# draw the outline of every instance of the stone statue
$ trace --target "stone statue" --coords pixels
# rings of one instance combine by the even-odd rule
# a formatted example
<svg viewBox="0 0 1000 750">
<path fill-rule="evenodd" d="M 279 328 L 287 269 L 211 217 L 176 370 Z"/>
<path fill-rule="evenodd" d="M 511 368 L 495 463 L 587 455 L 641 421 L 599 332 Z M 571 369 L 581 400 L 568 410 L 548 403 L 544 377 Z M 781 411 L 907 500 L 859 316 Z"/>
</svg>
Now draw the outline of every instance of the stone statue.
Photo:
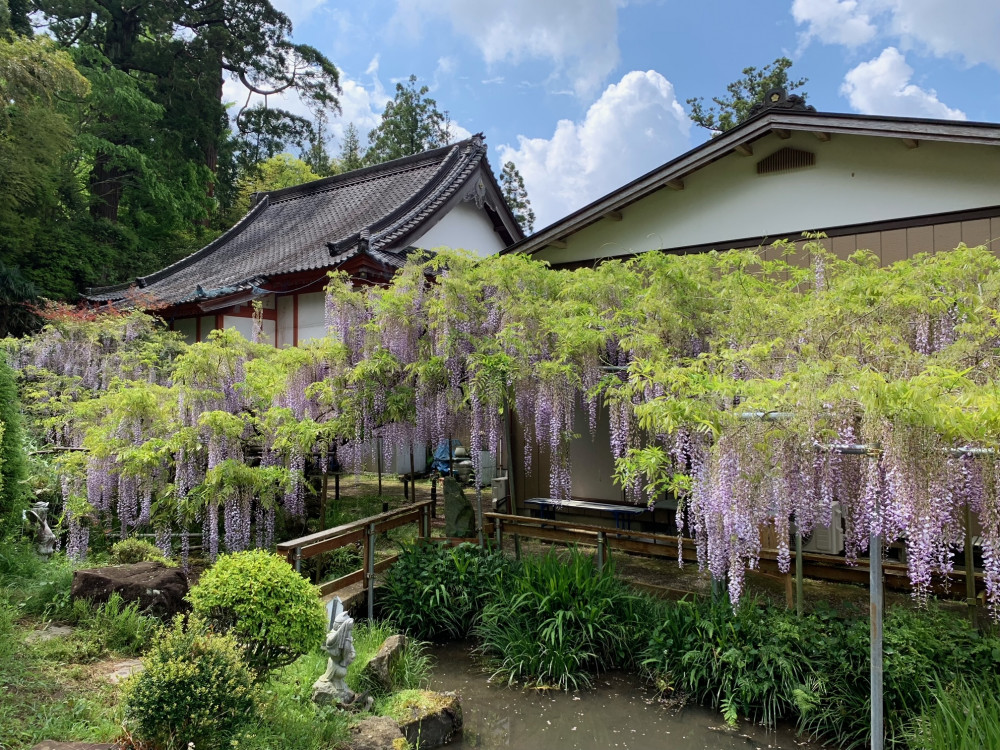
<svg viewBox="0 0 1000 750">
<path fill-rule="evenodd" d="M 373 701 L 366 692 L 359 696 L 348 687 L 345 681 L 349 666 L 354 660 L 356 655 L 353 642 L 353 630 L 354 622 L 337 596 L 327 606 L 329 628 L 323 648 L 329 657 L 326 672 L 314 683 L 312 700 L 319 705 L 328 704 L 360 710 L 369 709 Z"/>
<path fill-rule="evenodd" d="M 22 520 L 32 536 L 37 546 L 38 553 L 44 556 L 53 555 L 57 538 L 47 523 L 48 502 L 34 503 L 29 510 L 22 511 Z"/>
</svg>

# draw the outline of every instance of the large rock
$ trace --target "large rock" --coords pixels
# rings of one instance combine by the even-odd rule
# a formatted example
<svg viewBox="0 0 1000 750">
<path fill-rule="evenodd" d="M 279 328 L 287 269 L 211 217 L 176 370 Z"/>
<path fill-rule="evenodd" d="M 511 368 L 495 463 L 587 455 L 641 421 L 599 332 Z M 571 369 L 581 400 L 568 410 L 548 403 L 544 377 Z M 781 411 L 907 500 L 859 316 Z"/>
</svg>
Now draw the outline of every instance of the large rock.
<svg viewBox="0 0 1000 750">
<path fill-rule="evenodd" d="M 381 686 L 384 692 L 390 692 L 395 688 L 392 677 L 392 671 L 402 654 L 407 644 L 407 636 L 399 635 L 393 635 L 386 639 L 377 653 L 362 670 L 362 684 Z"/>
<path fill-rule="evenodd" d="M 458 696 L 453 692 L 438 693 L 431 691 L 423 691 L 421 700 L 405 707 L 404 711 L 408 712 L 408 716 L 404 716 L 399 723 L 401 731 L 412 747 L 426 750 L 446 744 L 462 729 L 463 721 L 461 705 Z"/>
<path fill-rule="evenodd" d="M 406 740 L 397 722 L 388 717 L 369 717 L 360 722 L 350 729 L 352 737 L 348 744 L 349 750 L 404 750 L 406 746 Z"/>
<path fill-rule="evenodd" d="M 160 562 L 147 561 L 130 565 L 124 565 L 78 570 L 74 574 L 71 592 L 73 599 L 86 599 L 97 605 L 107 602 L 113 593 L 117 592 L 126 603 L 138 602 L 140 610 L 157 616 L 166 618 L 187 610 L 189 606 L 185 600 L 188 589 L 187 577 L 180 568 L 168 567 Z"/>
<path fill-rule="evenodd" d="M 446 536 L 450 537 L 467 538 L 475 536 L 475 513 L 471 503 L 466 497 L 459 483 L 453 477 L 445 477 L 444 482 L 444 496 Z"/>
</svg>

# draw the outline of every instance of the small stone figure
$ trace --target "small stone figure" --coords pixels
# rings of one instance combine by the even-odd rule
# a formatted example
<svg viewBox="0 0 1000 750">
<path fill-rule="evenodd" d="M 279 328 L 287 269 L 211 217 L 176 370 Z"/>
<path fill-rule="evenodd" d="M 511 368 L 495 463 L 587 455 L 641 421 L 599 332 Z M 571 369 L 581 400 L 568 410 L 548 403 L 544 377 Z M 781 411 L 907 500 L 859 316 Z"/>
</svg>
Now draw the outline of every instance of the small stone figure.
<svg viewBox="0 0 1000 750">
<path fill-rule="evenodd" d="M 22 512 L 22 519 L 29 532 L 34 538 L 39 555 L 47 556 L 53 555 L 57 538 L 47 523 L 47 517 L 48 503 L 40 502 L 32 505 L 30 509 Z"/>
<path fill-rule="evenodd" d="M 329 704 L 359 710 L 364 710 L 370 707 L 373 702 L 367 693 L 358 696 L 348 687 L 345 681 L 349 665 L 353 662 L 356 656 L 353 641 L 353 620 L 344 608 L 340 599 L 336 597 L 328 604 L 329 628 L 323 649 L 329 656 L 326 672 L 314 683 L 312 700 L 319 705 Z"/>
</svg>

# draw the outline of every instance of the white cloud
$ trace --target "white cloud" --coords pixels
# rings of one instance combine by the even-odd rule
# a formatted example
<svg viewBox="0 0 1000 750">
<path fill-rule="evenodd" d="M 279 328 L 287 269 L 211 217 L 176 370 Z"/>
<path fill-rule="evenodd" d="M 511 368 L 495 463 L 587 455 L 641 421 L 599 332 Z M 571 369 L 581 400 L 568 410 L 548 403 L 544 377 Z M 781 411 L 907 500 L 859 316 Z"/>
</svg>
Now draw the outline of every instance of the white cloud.
<svg viewBox="0 0 1000 750">
<path fill-rule="evenodd" d="M 472 39 L 488 66 L 509 62 L 514 64 L 527 60 L 550 60 L 554 65 L 553 78 L 567 80 L 576 94 L 583 97 L 592 96 L 619 62 L 617 10 L 620 3 L 615 0 L 507 0 L 501 3 L 473 3 L 466 0 L 399 0 L 395 21 L 405 26 L 409 33 L 418 34 L 424 18 L 434 15 L 448 19 L 457 32 Z"/>
<path fill-rule="evenodd" d="M 793 0 L 791 10 L 797 24 L 806 26 L 803 36 L 804 44 L 812 40 L 855 47 L 878 38 L 895 38 L 903 49 L 917 49 L 939 57 L 958 57 L 968 65 L 986 64 L 1000 70 L 1000 4 L 995 0 L 836 0 Z"/>
<path fill-rule="evenodd" d="M 984 63 L 1000 70 L 1000 4 L 995 0 L 950 0 L 946 3 L 939 0 L 882 0 L 891 6 L 890 31 L 905 43 L 925 48 L 937 57 L 959 56 L 969 65 Z"/>
<path fill-rule="evenodd" d="M 804 44 L 814 38 L 826 43 L 836 43 L 854 47 L 866 43 L 875 37 L 877 30 L 870 17 L 863 9 L 857 0 L 794 0 L 792 6 L 792 14 L 797 24 L 808 25 L 802 40 Z"/>
<path fill-rule="evenodd" d="M 292 22 L 293 27 L 297 27 L 307 20 L 313 13 L 318 8 L 326 4 L 326 0 L 273 0 L 273 4 L 276 9 L 286 14 Z"/>
<path fill-rule="evenodd" d="M 967 119 L 965 113 L 957 109 L 952 109 L 939 100 L 935 91 L 931 89 L 923 89 L 910 82 L 914 72 L 901 52 L 894 47 L 888 47 L 878 57 L 858 65 L 846 74 L 840 93 L 848 98 L 852 109 L 865 114 L 920 117 L 961 120 Z"/>
<path fill-rule="evenodd" d="M 518 146 L 503 145 L 498 148 L 502 162 L 513 160 L 523 176 L 540 228 L 654 168 L 689 147 L 690 121 L 676 97 L 673 85 L 656 71 L 634 71 L 625 75 L 619 83 L 610 85 L 590 108 L 582 122 L 560 120 L 551 139 L 518 137 Z"/>
</svg>

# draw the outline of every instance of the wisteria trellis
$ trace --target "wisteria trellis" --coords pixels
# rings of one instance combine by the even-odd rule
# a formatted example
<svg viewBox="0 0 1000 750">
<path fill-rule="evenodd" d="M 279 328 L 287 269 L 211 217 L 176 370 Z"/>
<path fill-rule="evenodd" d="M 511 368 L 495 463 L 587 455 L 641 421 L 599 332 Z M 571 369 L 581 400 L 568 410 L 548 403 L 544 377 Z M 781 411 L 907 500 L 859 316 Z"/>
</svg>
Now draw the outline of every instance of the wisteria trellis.
<svg viewBox="0 0 1000 750">
<path fill-rule="evenodd" d="M 838 260 L 817 241 L 781 260 L 763 261 L 763 251 L 679 256 L 653 254 L 564 273 L 515 255 L 479 260 L 455 252 L 411 261 L 388 288 L 354 286 L 344 277 L 332 278 L 327 301 L 328 338 L 300 349 L 281 350 L 225 332 L 190 348 L 176 345 L 139 313 L 96 324 L 52 327 L 32 339 L 11 345 L 25 382 L 28 402 L 53 443 L 90 449 L 65 459 L 67 522 L 74 554 L 86 547 L 86 526 L 112 517 L 124 533 L 151 526 L 166 545 L 170 529 L 203 528 L 210 552 L 272 543 L 276 513 L 302 515 L 305 461 L 335 450 L 342 464 L 359 467 L 365 452 L 467 435 L 475 462 L 481 449 L 495 450 L 510 411 L 523 435 L 520 469 L 530 471 L 542 452 L 548 457 L 550 495 L 567 498 L 573 486 L 569 447 L 579 409 L 593 432 L 607 418 L 620 481 L 634 503 L 672 491 L 682 500 L 678 524 L 697 541 L 698 559 L 739 598 L 745 569 L 756 565 L 762 524 L 776 527 L 781 565 L 788 566 L 788 532 L 829 522 L 833 501 L 844 511 L 849 559 L 865 554 L 869 534 L 905 541 L 916 596 L 926 598 L 934 572 L 948 572 L 970 508 L 983 543 L 987 594 L 996 615 L 1000 598 L 1000 424 L 997 372 L 1000 264 L 986 249 L 964 248 L 881 267 L 870 253 Z M 843 444 L 868 446 L 870 455 L 844 455 L 828 447 Z M 776 410 L 789 416 L 780 420 L 746 418 Z"/>
</svg>

